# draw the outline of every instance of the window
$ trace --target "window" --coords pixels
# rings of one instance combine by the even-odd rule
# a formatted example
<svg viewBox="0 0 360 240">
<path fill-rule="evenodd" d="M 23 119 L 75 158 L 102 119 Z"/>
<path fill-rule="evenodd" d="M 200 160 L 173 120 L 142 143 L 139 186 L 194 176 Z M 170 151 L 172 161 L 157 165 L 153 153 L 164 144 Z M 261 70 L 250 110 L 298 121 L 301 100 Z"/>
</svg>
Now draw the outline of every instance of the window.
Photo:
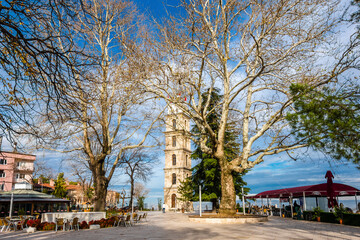
<svg viewBox="0 0 360 240">
<path fill-rule="evenodd" d="M 5 159 L 0 159 L 0 164 L 2 165 L 6 165 L 7 164 L 7 160 Z"/>
<path fill-rule="evenodd" d="M 3 191 L 4 191 L 4 185 L 6 184 L 0 184 L 0 190 Z"/>
<path fill-rule="evenodd" d="M 0 170 L 0 177 L 2 178 L 6 177 L 6 175 L 4 171 L 2 170 Z"/>
<path fill-rule="evenodd" d="M 174 172 L 172 175 L 172 184 L 176 184 L 176 175 Z"/>
<path fill-rule="evenodd" d="M 185 120 L 184 128 L 186 131 L 187 127 L 187 121 Z"/>
<path fill-rule="evenodd" d="M 188 155 L 186 155 L 186 167 L 188 165 L 187 160 L 188 162 Z"/>
<path fill-rule="evenodd" d="M 25 166 L 25 162 L 17 162 L 17 167 L 20 168 Z"/>
<path fill-rule="evenodd" d="M 175 147 L 176 147 L 176 136 L 173 136 L 172 139 L 172 146 Z"/>
<path fill-rule="evenodd" d="M 172 164 L 175 165 L 176 165 L 176 156 L 174 153 L 172 156 Z"/>
<path fill-rule="evenodd" d="M 25 178 L 25 174 L 21 174 L 17 173 L 16 175 L 16 179 L 24 179 Z"/>
<path fill-rule="evenodd" d="M 176 120 L 174 118 L 172 121 L 173 128 L 175 131 L 176 127 Z"/>
</svg>

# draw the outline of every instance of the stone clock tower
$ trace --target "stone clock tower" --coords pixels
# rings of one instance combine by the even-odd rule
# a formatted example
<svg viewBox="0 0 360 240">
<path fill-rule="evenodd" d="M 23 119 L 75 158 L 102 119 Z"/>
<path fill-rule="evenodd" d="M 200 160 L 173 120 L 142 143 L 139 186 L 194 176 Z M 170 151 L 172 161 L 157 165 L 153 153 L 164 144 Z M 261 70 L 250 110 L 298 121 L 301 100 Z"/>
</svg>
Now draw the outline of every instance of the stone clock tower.
<svg viewBox="0 0 360 240">
<path fill-rule="evenodd" d="M 190 139 L 185 135 L 190 129 L 189 117 L 184 114 L 183 112 L 173 105 L 169 105 L 168 112 L 166 119 L 165 144 L 165 166 L 164 171 L 165 175 L 164 196 L 164 202 L 167 206 L 167 210 L 174 211 L 178 209 L 185 208 L 186 203 L 192 210 L 192 204 L 181 201 L 177 198 L 181 197 L 178 192 L 178 188 L 180 185 L 180 181 L 184 181 L 186 177 L 191 176 L 191 160 L 190 156 L 191 154 Z"/>
</svg>

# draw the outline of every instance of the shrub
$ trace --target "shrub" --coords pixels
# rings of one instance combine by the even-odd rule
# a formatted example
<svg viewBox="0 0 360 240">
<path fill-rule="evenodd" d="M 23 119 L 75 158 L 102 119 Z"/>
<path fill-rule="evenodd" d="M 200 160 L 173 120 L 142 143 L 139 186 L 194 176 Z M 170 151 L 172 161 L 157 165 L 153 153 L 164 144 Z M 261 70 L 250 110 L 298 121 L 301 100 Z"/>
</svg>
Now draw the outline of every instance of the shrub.
<svg viewBox="0 0 360 240">
<path fill-rule="evenodd" d="M 313 215 L 313 220 L 314 220 L 318 217 L 320 217 L 322 212 L 323 212 L 320 207 L 315 207 L 313 210 L 314 214 Z"/>
<path fill-rule="evenodd" d="M 344 216 L 343 223 L 343 224 L 355 226 L 360 226 L 360 214 L 354 214 L 348 213 L 344 213 L 343 218 Z"/>
<path fill-rule="evenodd" d="M 360 214 L 356 214 L 344 213 L 343 216 L 343 224 L 345 225 L 360 226 Z M 333 223 L 339 223 L 339 221 L 335 218 L 337 218 L 334 213 L 322 212 L 321 211 L 320 217 L 321 215 L 321 220 L 322 222 Z M 314 213 L 311 211 L 304 211 L 304 219 L 307 220 L 311 220 Z"/>
<path fill-rule="evenodd" d="M 89 229 L 89 225 L 86 221 L 82 221 L 79 226 L 80 229 Z"/>
<path fill-rule="evenodd" d="M 33 220 L 28 220 L 27 222 L 27 226 L 32 227 L 38 228 L 38 225 L 40 225 L 41 221 L 40 219 L 37 219 Z"/>
<path fill-rule="evenodd" d="M 346 212 L 344 207 L 342 206 L 344 205 L 340 205 L 340 207 L 335 207 L 334 211 L 335 209 L 334 215 L 335 215 L 337 220 L 339 221 L 339 220 L 344 218 L 344 216 L 343 216 L 345 212 Z"/>
<path fill-rule="evenodd" d="M 89 222 L 89 226 L 92 225 L 100 225 L 100 228 L 113 227 L 115 221 L 115 217 L 113 217 L 106 219 L 102 218 L 101 220 L 95 220 L 95 221 L 93 220 Z"/>
<path fill-rule="evenodd" d="M 52 222 L 51 223 L 47 222 L 42 222 L 44 223 L 40 223 L 37 227 L 37 230 L 40 231 L 46 231 L 55 230 L 56 224 Z"/>
</svg>

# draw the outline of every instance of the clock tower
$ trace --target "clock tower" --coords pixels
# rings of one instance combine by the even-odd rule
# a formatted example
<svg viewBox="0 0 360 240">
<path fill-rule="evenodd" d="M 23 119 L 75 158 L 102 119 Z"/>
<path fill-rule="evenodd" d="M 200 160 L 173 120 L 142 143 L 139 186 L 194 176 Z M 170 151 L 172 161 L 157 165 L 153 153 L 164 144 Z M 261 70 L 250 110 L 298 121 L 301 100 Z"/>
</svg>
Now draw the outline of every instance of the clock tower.
<svg viewBox="0 0 360 240">
<path fill-rule="evenodd" d="M 165 166 L 164 171 L 165 175 L 164 196 L 164 201 L 169 211 L 176 211 L 177 209 L 186 208 L 186 202 L 179 200 L 180 195 L 177 188 L 181 185 L 180 181 L 184 181 L 187 177 L 191 176 L 191 157 L 190 159 L 191 152 L 190 139 L 187 134 L 189 133 L 190 128 L 189 117 L 183 113 L 180 109 L 173 105 L 170 105 L 168 109 L 168 113 L 166 117 L 165 146 Z M 190 203 L 191 208 L 192 210 L 192 204 Z"/>
</svg>

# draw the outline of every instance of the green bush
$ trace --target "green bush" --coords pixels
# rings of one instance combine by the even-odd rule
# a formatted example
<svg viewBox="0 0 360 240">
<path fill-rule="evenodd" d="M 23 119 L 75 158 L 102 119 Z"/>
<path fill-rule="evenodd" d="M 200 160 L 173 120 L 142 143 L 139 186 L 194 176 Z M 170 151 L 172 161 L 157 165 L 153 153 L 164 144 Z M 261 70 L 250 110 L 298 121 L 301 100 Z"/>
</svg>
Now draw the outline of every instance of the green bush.
<svg viewBox="0 0 360 240">
<path fill-rule="evenodd" d="M 356 226 L 360 226 L 360 214 L 356 214 L 344 213 L 343 216 L 343 224 L 348 225 Z M 321 212 L 320 214 L 321 222 L 334 223 L 339 223 L 339 219 L 338 221 L 337 218 L 334 213 L 325 212 Z M 303 214 L 305 220 L 312 220 L 314 213 L 313 211 L 304 211 Z"/>
<path fill-rule="evenodd" d="M 241 213 L 243 212 L 243 208 L 241 206 L 239 209 L 238 207 L 238 212 Z M 248 213 L 248 208 L 245 208 L 245 213 Z"/>
<path fill-rule="evenodd" d="M 335 215 L 333 213 L 327 212 L 321 212 L 320 216 L 321 222 L 334 223 L 339 223 L 339 220 L 337 220 Z"/>
<path fill-rule="evenodd" d="M 335 207 L 334 211 L 334 215 L 335 215 L 337 220 L 340 221 L 340 219 L 343 219 L 343 216 L 346 211 L 345 210 L 345 209 L 341 203 L 340 206 L 341 207 Z"/>
<path fill-rule="evenodd" d="M 318 217 L 322 218 L 321 217 L 321 214 L 324 212 L 319 208 L 321 207 L 315 207 L 313 210 L 313 220 L 314 220 Z"/>
<path fill-rule="evenodd" d="M 355 226 L 360 226 L 360 214 L 354 214 L 348 213 L 344 213 L 343 216 L 343 224 Z"/>
</svg>

